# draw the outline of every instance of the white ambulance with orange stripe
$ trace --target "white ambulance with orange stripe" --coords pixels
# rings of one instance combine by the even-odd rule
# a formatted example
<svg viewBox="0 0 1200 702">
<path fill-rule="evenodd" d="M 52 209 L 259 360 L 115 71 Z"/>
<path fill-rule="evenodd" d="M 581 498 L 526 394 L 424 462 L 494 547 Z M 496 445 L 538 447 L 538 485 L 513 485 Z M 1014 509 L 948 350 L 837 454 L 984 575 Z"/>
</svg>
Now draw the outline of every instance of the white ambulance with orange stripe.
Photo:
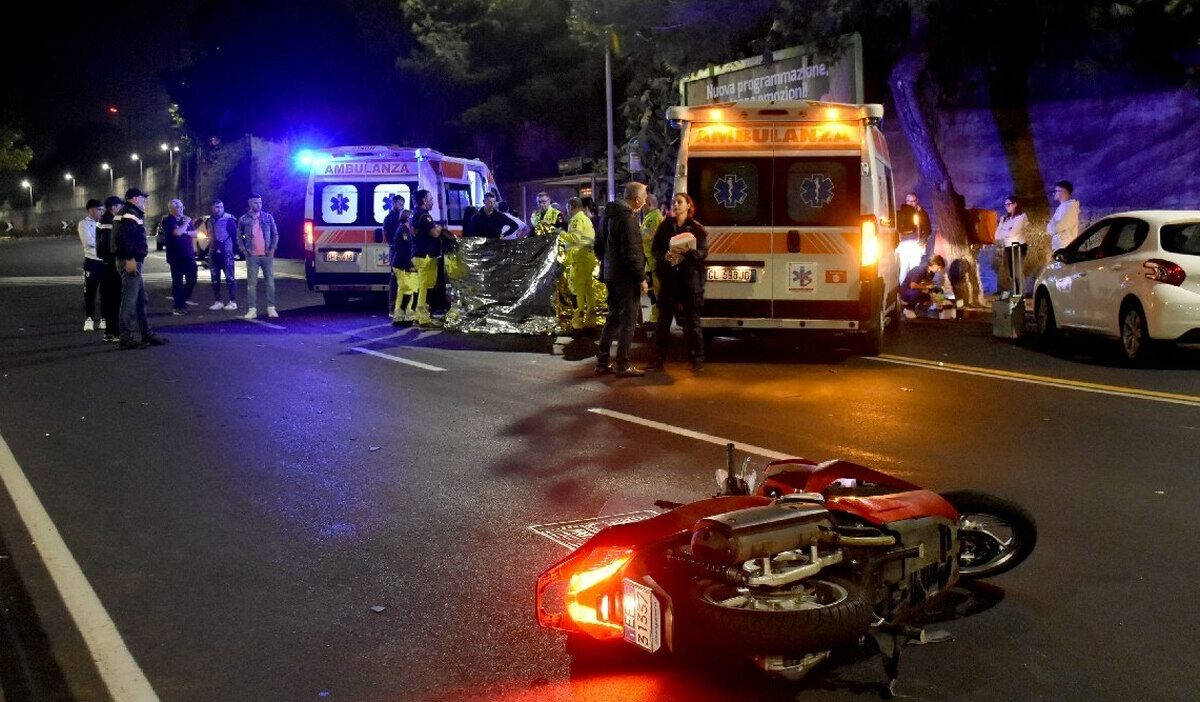
<svg viewBox="0 0 1200 702">
<path fill-rule="evenodd" d="M 413 209 L 415 192 L 425 188 L 434 194 L 433 218 L 460 236 L 466 207 L 481 207 L 484 193 L 497 187 L 489 168 L 481 161 L 447 156 L 433 149 L 389 146 L 351 146 L 303 152 L 298 159 L 310 168 L 306 196 L 304 230 L 305 272 L 309 289 L 323 293 L 327 306 L 342 304 L 349 296 L 388 291 L 391 273 L 389 250 L 382 226 L 394 195 L 403 196 L 407 209 Z"/>
<path fill-rule="evenodd" d="M 879 126 L 883 106 L 811 102 L 741 102 L 669 108 L 667 116 L 683 128 L 674 190 L 690 193 L 696 204 L 696 217 L 708 231 L 707 279 L 702 324 L 707 337 L 722 330 L 821 330 L 858 336 L 864 353 L 878 355 L 885 325 L 896 325 L 900 317 L 896 257 L 896 209 L 889 152 Z"/>
</svg>

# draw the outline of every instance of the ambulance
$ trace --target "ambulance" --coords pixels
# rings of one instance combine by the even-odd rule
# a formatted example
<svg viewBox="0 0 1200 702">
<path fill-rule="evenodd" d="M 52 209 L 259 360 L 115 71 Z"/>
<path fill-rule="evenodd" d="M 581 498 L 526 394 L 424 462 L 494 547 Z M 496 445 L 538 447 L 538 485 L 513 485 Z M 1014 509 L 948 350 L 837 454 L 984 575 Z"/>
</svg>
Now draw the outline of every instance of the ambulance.
<svg viewBox="0 0 1200 702">
<path fill-rule="evenodd" d="M 771 102 L 740 101 L 700 106 L 671 107 L 666 117 L 682 129 L 674 191 L 689 193 L 696 203 L 695 217 L 709 231 L 705 297 L 701 321 L 706 338 L 732 330 L 800 330 L 854 336 L 863 354 L 880 354 L 885 325 L 897 326 L 901 311 L 898 302 L 896 208 L 889 151 L 879 127 L 884 108 L 876 104 L 856 105 L 807 101 Z"/>
<path fill-rule="evenodd" d="M 309 168 L 303 229 L 306 279 L 309 289 L 323 294 L 327 306 L 338 306 L 351 296 L 387 292 L 391 273 L 389 250 L 382 226 L 394 195 L 403 196 L 406 209 L 413 209 L 415 192 L 426 188 L 434 195 L 433 218 L 456 235 L 461 235 L 465 208 L 482 206 L 484 193 L 497 187 L 489 168 L 481 161 L 448 156 L 428 148 L 405 148 L 393 146 L 349 146 L 303 152 L 297 159 Z"/>
</svg>

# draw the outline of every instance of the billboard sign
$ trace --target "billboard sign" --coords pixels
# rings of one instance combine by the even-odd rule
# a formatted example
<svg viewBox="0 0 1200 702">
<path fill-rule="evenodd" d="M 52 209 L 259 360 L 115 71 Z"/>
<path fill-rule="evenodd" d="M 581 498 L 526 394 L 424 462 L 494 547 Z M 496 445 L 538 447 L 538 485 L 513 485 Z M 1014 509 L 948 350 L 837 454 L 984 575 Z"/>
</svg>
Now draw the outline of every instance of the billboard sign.
<svg viewBox="0 0 1200 702">
<path fill-rule="evenodd" d="M 691 106 L 743 100 L 758 101 L 807 100 L 859 104 L 863 103 L 862 53 L 861 38 L 857 33 L 842 38 L 842 52 L 836 57 L 819 54 L 807 47 L 799 46 L 772 52 L 769 56 L 758 56 L 700 70 L 680 78 L 681 104 Z"/>
</svg>

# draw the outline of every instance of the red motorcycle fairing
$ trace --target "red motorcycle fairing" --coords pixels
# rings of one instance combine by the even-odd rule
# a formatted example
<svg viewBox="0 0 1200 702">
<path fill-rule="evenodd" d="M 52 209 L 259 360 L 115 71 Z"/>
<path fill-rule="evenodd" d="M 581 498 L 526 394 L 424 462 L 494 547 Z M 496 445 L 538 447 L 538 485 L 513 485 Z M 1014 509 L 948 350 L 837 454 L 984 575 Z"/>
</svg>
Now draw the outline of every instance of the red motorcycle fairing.
<svg viewBox="0 0 1200 702">
<path fill-rule="evenodd" d="M 798 492 L 820 493 L 826 496 L 826 507 L 831 510 L 847 512 L 876 525 L 882 525 L 904 519 L 932 516 L 943 517 L 953 522 L 958 520 L 958 514 L 952 505 L 939 495 L 917 485 L 849 461 L 837 460 L 819 463 L 803 458 L 776 460 L 764 468 L 764 482 L 759 491 L 764 496 L 778 497 L 786 494 Z M 852 494 L 857 490 L 850 488 L 847 495 L 836 494 L 835 483 L 842 480 L 851 480 L 872 485 L 872 494 Z"/>
<path fill-rule="evenodd" d="M 569 581 L 587 563 L 590 556 L 600 552 L 610 552 L 613 556 L 607 560 L 616 567 L 604 571 L 602 580 L 613 580 L 620 584 L 623 568 L 641 547 L 691 530 L 696 521 L 702 518 L 748 508 L 772 504 L 774 499 L 763 496 L 721 496 L 688 504 L 643 521 L 607 527 L 539 576 L 536 589 L 535 606 L 538 623 L 541 627 L 572 631 L 580 630 L 579 622 L 575 621 L 564 612 L 550 612 L 545 608 L 544 596 L 548 588 L 555 583 Z M 599 624 L 592 635 L 612 633 L 603 629 L 604 624 Z M 589 590 L 601 584 L 599 581 L 586 583 Z M 594 571 L 602 572 L 604 564 L 598 564 Z"/>
</svg>

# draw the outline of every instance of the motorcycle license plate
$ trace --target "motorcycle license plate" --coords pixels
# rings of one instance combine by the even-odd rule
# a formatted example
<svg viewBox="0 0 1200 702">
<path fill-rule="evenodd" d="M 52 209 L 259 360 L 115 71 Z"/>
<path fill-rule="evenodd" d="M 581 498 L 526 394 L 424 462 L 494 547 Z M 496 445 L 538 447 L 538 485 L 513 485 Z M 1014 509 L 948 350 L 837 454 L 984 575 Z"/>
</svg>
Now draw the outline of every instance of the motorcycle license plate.
<svg viewBox="0 0 1200 702">
<path fill-rule="evenodd" d="M 661 629 L 662 617 L 660 604 L 652 589 L 646 586 L 629 579 L 623 579 L 624 640 L 651 652 L 657 651 L 661 646 Z"/>
</svg>

